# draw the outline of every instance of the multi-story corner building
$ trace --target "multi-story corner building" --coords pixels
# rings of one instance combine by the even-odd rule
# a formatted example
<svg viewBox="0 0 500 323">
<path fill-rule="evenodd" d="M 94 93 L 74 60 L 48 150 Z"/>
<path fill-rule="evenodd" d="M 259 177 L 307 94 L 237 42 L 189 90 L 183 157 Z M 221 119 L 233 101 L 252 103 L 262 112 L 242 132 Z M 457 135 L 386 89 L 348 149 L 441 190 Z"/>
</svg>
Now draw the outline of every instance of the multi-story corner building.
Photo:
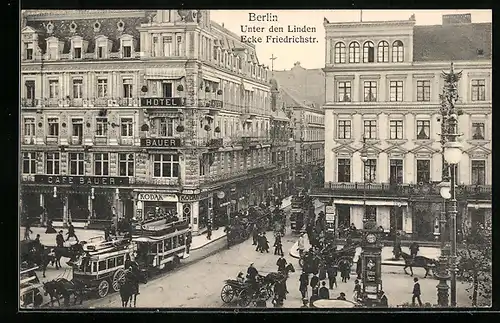
<svg viewBox="0 0 500 323">
<path fill-rule="evenodd" d="M 300 62 L 296 62 L 291 70 L 273 71 L 274 78 L 279 82 L 280 95 L 291 118 L 294 130 L 295 148 L 295 159 L 296 167 L 295 180 L 297 187 L 309 188 L 312 186 L 322 186 L 324 181 L 324 112 L 322 108 L 325 98 L 325 80 L 323 71 L 320 69 L 306 69 L 301 66 Z"/>
<path fill-rule="evenodd" d="M 492 45 L 491 23 L 472 23 L 470 15 L 444 15 L 442 25 L 417 26 L 413 15 L 408 21 L 363 22 L 353 23 L 325 23 L 327 44 L 325 67 L 326 83 L 325 124 L 325 186 L 314 194 L 333 203 L 336 208 L 337 226 L 353 223 L 359 228 L 363 227 L 363 220 L 374 219 L 387 231 L 401 230 L 415 238 L 431 238 L 439 233 L 436 223 L 444 204 L 436 184 L 442 181 L 443 164 L 442 160 L 440 102 L 444 81 L 441 75 L 442 71 L 448 72 L 453 61 L 455 71 L 462 71 L 459 87 L 459 102 L 457 107 L 464 112 L 459 118 L 459 132 L 464 133 L 460 138 L 463 145 L 463 156 L 459 165 L 457 196 L 459 208 L 458 223 L 484 222 L 491 220 L 492 118 Z M 359 157 L 363 146 L 363 137 L 368 158 L 364 164 Z"/>
<path fill-rule="evenodd" d="M 202 230 L 209 218 L 226 218 L 231 211 L 240 210 L 264 200 L 271 195 L 284 195 L 289 185 L 293 153 L 290 137 L 290 120 L 276 108 L 279 104 L 278 89 L 269 76 L 269 71 L 258 61 L 254 46 L 241 43 L 237 35 L 210 20 L 210 11 L 178 10 L 139 11 L 135 10 L 103 11 L 56 10 L 24 12 L 21 42 L 21 141 L 22 166 L 21 205 L 31 218 L 38 215 L 42 206 L 54 221 L 80 223 L 107 221 L 114 214 L 140 218 L 148 214 L 171 210 L 190 220 L 194 232 Z"/>
</svg>

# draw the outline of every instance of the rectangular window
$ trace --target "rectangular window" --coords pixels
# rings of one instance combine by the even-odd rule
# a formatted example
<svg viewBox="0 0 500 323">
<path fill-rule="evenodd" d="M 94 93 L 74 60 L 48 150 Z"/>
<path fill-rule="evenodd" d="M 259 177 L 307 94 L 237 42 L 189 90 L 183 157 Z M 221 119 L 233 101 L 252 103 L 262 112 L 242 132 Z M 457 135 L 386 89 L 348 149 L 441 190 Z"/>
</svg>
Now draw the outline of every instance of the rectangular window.
<svg viewBox="0 0 500 323">
<path fill-rule="evenodd" d="M 26 60 L 32 60 L 33 58 L 33 44 L 31 43 L 25 43 L 25 50 Z"/>
<path fill-rule="evenodd" d="M 107 117 L 96 117 L 96 136 L 107 136 L 107 129 L 108 131 L 107 124 L 108 126 L 108 121 Z"/>
<path fill-rule="evenodd" d="M 121 121 L 121 136 L 124 137 L 133 137 L 133 118 L 122 118 Z"/>
<path fill-rule="evenodd" d="M 103 46 L 99 46 L 98 49 L 97 54 L 98 52 L 98 58 L 103 58 L 104 56 L 104 48 Z"/>
<path fill-rule="evenodd" d="M 364 123 L 364 138 L 369 139 L 376 139 L 377 137 L 377 121 L 375 120 L 365 120 Z"/>
<path fill-rule="evenodd" d="M 109 154 L 107 153 L 94 153 L 94 175 L 99 176 L 108 176 L 109 174 Z"/>
<path fill-rule="evenodd" d="M 176 56 L 181 56 L 183 55 L 182 48 L 182 36 L 177 36 L 176 49 Z M 214 59 L 216 56 L 214 52 L 214 54 Z M 215 50 L 215 47 L 214 48 Z"/>
<path fill-rule="evenodd" d="M 48 118 L 48 136 L 52 136 L 57 137 L 59 136 L 59 122 L 58 118 Z"/>
<path fill-rule="evenodd" d="M 154 177 L 178 178 L 179 174 L 179 156 L 171 154 L 158 154 L 154 156 Z"/>
<path fill-rule="evenodd" d="M 403 160 L 397 159 L 391 159 L 390 162 L 390 183 L 393 184 L 399 184 L 403 183 Z"/>
<path fill-rule="evenodd" d="M 33 80 L 28 80 L 25 82 L 26 98 L 26 99 L 30 100 L 34 100 L 35 98 L 35 81 Z"/>
<path fill-rule="evenodd" d="M 23 153 L 23 174 L 35 174 L 36 172 L 36 161 L 35 152 L 25 152 L 27 153 Z"/>
<path fill-rule="evenodd" d="M 97 84 L 97 93 L 99 98 L 103 98 L 107 97 L 108 91 L 107 92 L 108 88 L 107 78 L 99 78 Z"/>
<path fill-rule="evenodd" d="M 430 179 L 430 160 L 417 160 L 417 183 L 429 183 Z"/>
<path fill-rule="evenodd" d="M 474 185 L 485 185 L 485 173 L 486 169 L 484 160 L 472 160 L 471 163 L 471 175 L 472 173 L 471 184 Z"/>
<path fill-rule="evenodd" d="M 28 117 L 24 118 L 24 136 L 29 137 L 34 137 L 35 135 L 35 118 L 31 117 Z"/>
<path fill-rule="evenodd" d="M 401 120 L 390 120 L 390 139 L 403 139 L 403 121 Z"/>
<path fill-rule="evenodd" d="M 162 93 L 164 98 L 172 98 L 173 96 L 172 83 L 168 82 L 164 82 L 163 84 L 162 82 Z"/>
<path fill-rule="evenodd" d="M 403 101 L 403 81 L 390 81 L 390 101 L 395 102 L 399 102 Z"/>
<path fill-rule="evenodd" d="M 83 119 L 79 118 L 75 119 L 72 119 L 72 136 L 77 137 L 81 140 L 81 139 L 83 135 Z"/>
<path fill-rule="evenodd" d="M 131 47 L 130 45 L 127 45 L 123 46 L 123 57 L 126 58 L 130 58 L 131 56 Z"/>
<path fill-rule="evenodd" d="M 76 99 L 81 99 L 83 96 L 83 80 L 81 79 L 73 79 L 73 98 Z"/>
<path fill-rule="evenodd" d="M 164 36 L 163 39 L 163 50 L 164 48 L 163 55 L 166 56 L 172 56 L 172 43 L 173 41 L 172 36 Z"/>
<path fill-rule="evenodd" d="M 134 154 L 125 154 L 121 153 L 123 154 L 119 154 L 119 176 L 134 176 Z"/>
<path fill-rule="evenodd" d="M 417 139 L 419 140 L 430 139 L 430 121 L 428 120 L 417 120 Z"/>
<path fill-rule="evenodd" d="M 60 171 L 60 153 L 58 152 L 49 152 L 51 153 L 46 153 L 46 174 L 51 175 L 59 175 Z"/>
<path fill-rule="evenodd" d="M 345 82 L 338 82 L 338 92 L 337 94 L 339 103 L 340 102 L 349 102 L 351 101 L 350 96 L 351 98 L 351 82 L 349 81 Z"/>
<path fill-rule="evenodd" d="M 371 221 L 376 222 L 376 206 L 368 205 L 366 207 L 366 212 L 365 212 L 363 217 L 364 221 Z"/>
<path fill-rule="evenodd" d="M 364 84 L 364 101 L 367 102 L 373 102 L 377 101 L 377 82 L 373 81 L 365 81 Z"/>
<path fill-rule="evenodd" d="M 364 181 L 367 183 L 374 183 L 376 180 L 376 164 L 377 160 L 375 159 L 368 159 L 364 164 Z"/>
<path fill-rule="evenodd" d="M 56 60 L 58 57 L 59 49 L 57 44 L 54 45 L 56 46 L 52 45 L 49 48 L 49 59 L 54 60 Z"/>
<path fill-rule="evenodd" d="M 123 79 L 123 92 L 124 98 L 132 98 L 133 96 L 133 88 L 132 79 Z"/>
<path fill-rule="evenodd" d="M 350 163 L 350 159 L 338 159 L 338 182 L 342 182 L 345 183 L 350 182 L 351 179 L 350 174 L 350 167 L 351 167 Z"/>
<path fill-rule="evenodd" d="M 70 175 L 84 175 L 84 157 L 83 153 L 69 153 L 69 161 Z"/>
<path fill-rule="evenodd" d="M 475 140 L 484 140 L 485 138 L 485 124 L 482 122 L 473 122 L 472 125 L 472 132 L 473 130 L 472 139 Z"/>
<path fill-rule="evenodd" d="M 57 80 L 49 80 L 49 98 L 59 98 L 59 81 Z"/>
<path fill-rule="evenodd" d="M 350 139 L 351 137 L 351 121 L 349 120 L 339 120 L 338 123 L 337 135 L 338 139 Z"/>
<path fill-rule="evenodd" d="M 483 79 L 481 80 L 472 80 L 472 93 L 471 100 L 474 101 L 485 101 L 485 80 Z"/>
<path fill-rule="evenodd" d="M 157 130 L 157 135 L 161 137 L 170 137 L 174 136 L 174 119 L 170 118 L 165 118 L 161 117 L 163 118 L 156 118 L 155 121 L 156 122 L 158 131 Z"/>
<path fill-rule="evenodd" d="M 426 80 L 427 81 L 417 81 L 417 101 L 430 101 L 430 81 Z"/>
<path fill-rule="evenodd" d="M 74 50 L 74 57 L 72 58 L 77 59 L 81 59 L 82 57 L 82 51 L 81 47 L 75 47 Z"/>
</svg>

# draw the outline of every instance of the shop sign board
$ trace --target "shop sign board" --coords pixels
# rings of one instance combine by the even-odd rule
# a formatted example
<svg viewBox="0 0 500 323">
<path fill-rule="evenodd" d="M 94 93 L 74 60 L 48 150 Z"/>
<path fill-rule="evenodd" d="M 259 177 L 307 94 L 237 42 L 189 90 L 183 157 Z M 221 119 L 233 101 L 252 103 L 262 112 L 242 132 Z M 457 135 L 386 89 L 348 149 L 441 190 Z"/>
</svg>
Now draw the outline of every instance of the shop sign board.
<svg viewBox="0 0 500 323">
<path fill-rule="evenodd" d="M 176 148 L 181 146 L 181 142 L 180 138 L 141 138 L 141 147 L 152 148 Z"/>
<path fill-rule="evenodd" d="M 167 202 L 176 202 L 179 200 L 178 199 L 177 195 L 173 194 L 152 193 L 139 193 L 138 196 L 138 200 L 143 201 Z"/>
<path fill-rule="evenodd" d="M 61 185 L 73 185 L 77 186 L 79 185 L 86 186 L 84 185 L 93 186 L 110 186 L 129 185 L 129 177 L 98 176 L 83 176 L 61 175 L 35 175 L 35 182 L 40 184 Z"/>
</svg>

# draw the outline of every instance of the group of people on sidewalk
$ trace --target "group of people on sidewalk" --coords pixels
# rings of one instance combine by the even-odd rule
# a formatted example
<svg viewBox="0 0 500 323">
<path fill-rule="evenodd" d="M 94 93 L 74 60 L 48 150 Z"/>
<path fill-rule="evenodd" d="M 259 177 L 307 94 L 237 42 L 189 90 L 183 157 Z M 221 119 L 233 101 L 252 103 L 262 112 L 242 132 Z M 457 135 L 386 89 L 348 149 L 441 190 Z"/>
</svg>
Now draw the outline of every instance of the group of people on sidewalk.
<svg viewBox="0 0 500 323">
<path fill-rule="evenodd" d="M 79 240 L 75 233 L 75 229 L 72 223 L 70 222 L 68 226 L 67 237 L 65 240 L 63 234 L 63 229 L 58 232 L 53 228 L 52 224 L 53 223 L 49 220 L 48 219 L 47 226 L 45 233 L 48 234 L 58 233 L 56 236 L 56 246 L 59 247 L 63 247 L 65 241 L 67 241 L 71 238 L 75 238 L 76 241 L 79 242 Z M 30 234 L 34 233 L 33 232 L 28 222 L 25 226 L 24 236 L 24 240 L 31 240 Z M 37 234 L 37 236 L 35 240 L 39 241 L 40 237 L 40 234 Z"/>
</svg>

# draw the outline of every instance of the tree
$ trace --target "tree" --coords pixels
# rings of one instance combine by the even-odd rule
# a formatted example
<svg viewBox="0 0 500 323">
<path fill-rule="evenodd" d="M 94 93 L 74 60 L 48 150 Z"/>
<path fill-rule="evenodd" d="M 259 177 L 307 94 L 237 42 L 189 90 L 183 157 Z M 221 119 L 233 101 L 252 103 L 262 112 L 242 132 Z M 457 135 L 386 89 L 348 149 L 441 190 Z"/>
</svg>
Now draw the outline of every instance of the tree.
<svg viewBox="0 0 500 323">
<path fill-rule="evenodd" d="M 463 247 L 459 251 L 459 259 L 458 268 L 461 275 L 470 285 L 467 289 L 470 298 L 472 302 L 472 306 L 491 306 L 492 288 L 492 255 L 491 222 L 485 225 L 481 224 L 468 227 L 464 225 L 464 234 Z"/>
</svg>

